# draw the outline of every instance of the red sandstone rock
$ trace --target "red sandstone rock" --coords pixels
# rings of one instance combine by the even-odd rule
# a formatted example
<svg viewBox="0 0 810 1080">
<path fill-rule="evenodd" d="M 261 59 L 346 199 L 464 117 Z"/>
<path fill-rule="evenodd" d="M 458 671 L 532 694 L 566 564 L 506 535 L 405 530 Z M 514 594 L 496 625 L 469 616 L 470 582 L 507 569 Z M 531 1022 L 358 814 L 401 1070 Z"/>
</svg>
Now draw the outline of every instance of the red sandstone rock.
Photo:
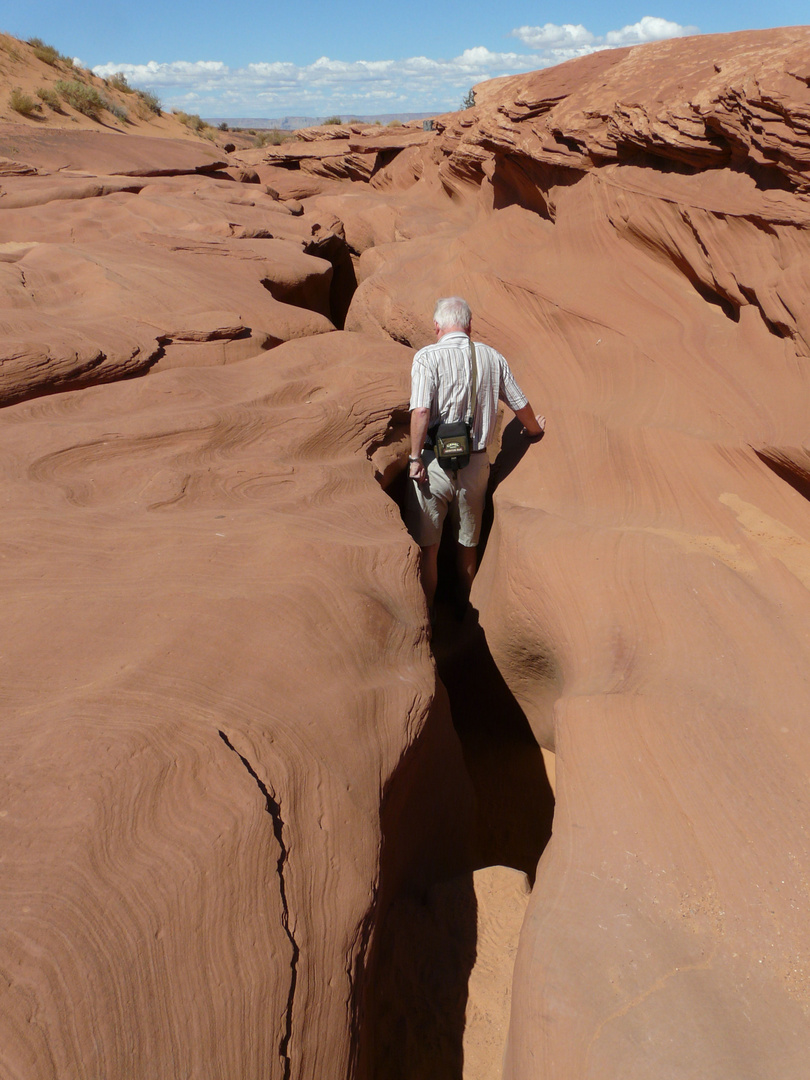
<svg viewBox="0 0 810 1080">
<path fill-rule="evenodd" d="M 0 155 L 51 172 L 65 172 L 86 175 L 112 174 L 138 176 L 177 175 L 187 173 L 209 172 L 224 167 L 228 163 L 216 146 L 204 143 L 182 143 L 176 140 L 136 135 L 45 129 L 38 131 L 11 125 L 0 131 Z"/>
<path fill-rule="evenodd" d="M 805 1079 L 807 1050 L 807 692 L 810 549 L 808 145 L 810 31 L 794 28 L 605 51 L 564 66 L 477 87 L 477 107 L 386 148 L 382 132 L 322 132 L 288 161 L 344 177 L 354 157 L 373 164 L 340 181 L 268 165 L 266 149 L 236 155 L 281 197 L 206 173 L 217 151 L 42 138 L 20 145 L 3 172 L 0 235 L 1 394 L 0 451 L 6 497 L 2 844 L 0 1056 L 8 1075 L 47 1080 L 74 1074 L 359 1077 L 491 1075 L 501 1057 L 505 975 L 485 947 L 494 924 L 501 956 L 515 947 L 498 897 L 520 909 L 517 872 L 530 874 L 545 842 L 548 781 L 526 720 L 557 776 L 553 835 L 539 862 L 517 950 L 505 1071 L 509 1080 Z M 432 301 L 450 292 L 472 301 L 475 335 L 503 350 L 549 429 L 528 451 L 513 427 L 499 429 L 494 520 L 473 592 L 475 652 L 452 654 L 438 632 L 434 647 L 451 696 L 435 685 L 414 547 L 373 475 L 392 486 L 403 455 L 410 350 L 431 340 Z M 473 813 L 447 706 L 455 708 L 479 810 Z M 21 402 L 46 392 L 148 372 L 148 377 Z"/>
</svg>

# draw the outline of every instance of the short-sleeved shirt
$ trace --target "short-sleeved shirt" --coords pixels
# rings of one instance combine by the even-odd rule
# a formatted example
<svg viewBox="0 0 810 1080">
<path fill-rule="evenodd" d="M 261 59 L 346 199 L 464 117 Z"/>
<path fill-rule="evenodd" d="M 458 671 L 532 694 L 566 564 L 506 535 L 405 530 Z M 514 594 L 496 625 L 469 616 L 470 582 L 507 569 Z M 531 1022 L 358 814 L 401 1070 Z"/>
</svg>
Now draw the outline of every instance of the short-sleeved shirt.
<svg viewBox="0 0 810 1080">
<path fill-rule="evenodd" d="M 455 331 L 445 335 L 435 343 L 422 348 L 415 354 L 412 366 L 410 409 L 430 408 L 429 426 L 442 422 L 452 422 L 468 419 L 470 404 L 471 372 L 470 338 L 464 333 Z M 518 385 L 504 357 L 489 346 L 476 342 L 475 346 L 478 381 L 476 408 L 472 433 L 472 450 L 483 450 L 491 440 L 496 422 L 498 399 L 502 400 L 515 412 L 527 404 L 527 399 Z"/>
</svg>

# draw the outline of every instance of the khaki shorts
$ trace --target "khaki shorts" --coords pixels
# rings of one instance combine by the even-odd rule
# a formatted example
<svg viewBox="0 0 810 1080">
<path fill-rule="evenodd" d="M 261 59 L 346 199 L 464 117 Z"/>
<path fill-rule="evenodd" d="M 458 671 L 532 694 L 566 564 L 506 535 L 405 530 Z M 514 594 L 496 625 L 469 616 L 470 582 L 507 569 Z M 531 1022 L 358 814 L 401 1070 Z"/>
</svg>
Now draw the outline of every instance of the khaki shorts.
<svg viewBox="0 0 810 1080">
<path fill-rule="evenodd" d="M 409 479 L 405 516 L 406 524 L 415 541 L 421 548 L 440 543 L 444 521 L 450 508 L 457 542 L 464 547 L 476 547 L 479 540 L 490 467 L 486 453 L 472 454 L 468 465 L 456 473 L 441 467 L 430 450 L 423 453 L 428 479 L 423 485 Z"/>
</svg>

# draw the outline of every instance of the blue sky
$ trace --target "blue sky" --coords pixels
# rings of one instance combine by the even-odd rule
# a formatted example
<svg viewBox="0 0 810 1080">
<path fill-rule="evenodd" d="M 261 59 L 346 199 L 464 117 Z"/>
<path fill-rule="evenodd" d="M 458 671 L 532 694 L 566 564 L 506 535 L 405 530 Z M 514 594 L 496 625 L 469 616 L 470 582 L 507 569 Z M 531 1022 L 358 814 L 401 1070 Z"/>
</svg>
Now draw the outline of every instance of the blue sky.
<svg viewBox="0 0 810 1080">
<path fill-rule="evenodd" d="M 46 0 L 22 5 L 0 0 L 0 29 L 22 38 L 37 36 L 104 75 L 123 70 L 133 85 L 156 92 L 166 108 L 179 108 L 205 116 L 248 117 L 442 111 L 457 108 L 469 87 L 483 79 L 544 67 L 597 49 L 695 33 L 713 33 L 801 24 L 806 7 L 793 0 L 765 4 L 760 0 L 736 0 L 617 2 L 610 6 L 590 0 L 561 3 L 516 2 L 473 6 L 462 0 L 415 0 L 398 8 L 373 0 L 356 0 L 349 6 L 323 0 L 301 0 L 283 5 L 265 0 L 233 0 L 225 7 L 217 0 L 144 0 L 136 4 L 119 4 L 112 0 Z"/>
</svg>

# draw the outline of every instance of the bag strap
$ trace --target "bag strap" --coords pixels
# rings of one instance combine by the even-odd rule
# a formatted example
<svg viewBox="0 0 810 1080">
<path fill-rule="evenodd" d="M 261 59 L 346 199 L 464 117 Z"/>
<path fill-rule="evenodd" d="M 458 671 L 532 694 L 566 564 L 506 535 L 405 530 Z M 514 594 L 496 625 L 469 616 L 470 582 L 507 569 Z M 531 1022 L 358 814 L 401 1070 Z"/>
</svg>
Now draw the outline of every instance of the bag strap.
<svg viewBox="0 0 810 1080">
<path fill-rule="evenodd" d="M 475 345 L 471 337 L 470 339 L 471 377 L 470 410 L 469 414 L 470 418 L 469 423 L 472 435 L 472 430 L 474 422 L 477 402 L 478 376 Z"/>
</svg>

